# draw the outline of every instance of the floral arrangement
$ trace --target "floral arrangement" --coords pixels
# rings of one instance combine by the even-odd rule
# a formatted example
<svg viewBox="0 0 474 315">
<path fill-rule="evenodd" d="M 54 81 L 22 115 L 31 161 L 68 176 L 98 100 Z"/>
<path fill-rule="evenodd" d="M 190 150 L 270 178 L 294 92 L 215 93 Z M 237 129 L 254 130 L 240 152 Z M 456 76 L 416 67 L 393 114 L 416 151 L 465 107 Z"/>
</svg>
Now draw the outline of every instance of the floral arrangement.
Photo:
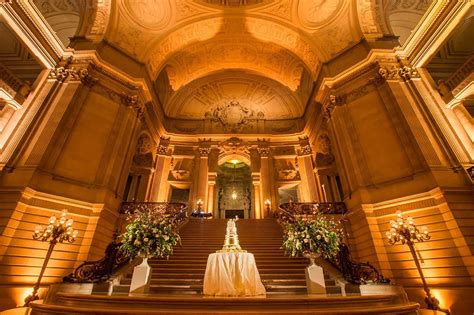
<svg viewBox="0 0 474 315">
<path fill-rule="evenodd" d="M 130 222 L 126 227 L 126 232 L 122 235 L 123 241 L 121 248 L 129 253 L 133 257 L 139 254 L 148 257 L 164 257 L 168 258 L 173 252 L 173 246 L 177 245 L 180 241 L 180 235 L 174 231 L 173 219 L 162 215 L 164 213 L 156 213 L 153 211 L 137 211 L 126 218 Z"/>
<path fill-rule="evenodd" d="M 339 251 L 339 246 L 342 240 L 342 231 L 337 228 L 337 224 L 335 221 L 324 216 L 319 212 L 314 215 L 303 215 L 297 216 L 294 222 L 284 224 L 283 249 L 285 250 L 285 254 L 294 257 L 301 254 L 306 255 L 312 253 L 320 255 L 326 258 L 331 258 L 337 255 Z"/>
</svg>

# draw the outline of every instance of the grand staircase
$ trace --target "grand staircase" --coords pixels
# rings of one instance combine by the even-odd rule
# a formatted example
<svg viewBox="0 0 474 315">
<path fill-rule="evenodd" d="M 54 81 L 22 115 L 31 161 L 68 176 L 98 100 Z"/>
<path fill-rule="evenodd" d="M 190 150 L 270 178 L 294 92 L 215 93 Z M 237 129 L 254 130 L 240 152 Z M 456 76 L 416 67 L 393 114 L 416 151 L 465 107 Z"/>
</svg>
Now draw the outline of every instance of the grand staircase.
<svg viewBox="0 0 474 315">
<path fill-rule="evenodd" d="M 303 258 L 290 259 L 284 256 L 280 248 L 282 236 L 281 228 L 274 219 L 256 220 L 241 220 L 236 223 L 242 248 L 254 254 L 262 280 L 267 290 L 267 297 L 210 297 L 202 295 L 204 273 L 208 255 L 221 248 L 223 244 L 226 224 L 225 220 L 208 220 L 192 219 L 179 230 L 182 238 L 182 247 L 176 247 L 174 255 L 168 260 L 150 260 L 153 270 L 150 294 L 128 294 L 132 274 L 126 274 L 118 285 L 114 285 L 112 294 L 96 292 L 91 294 L 86 294 L 70 290 L 57 292 L 50 300 L 32 302 L 32 315 L 70 314 L 114 314 L 135 315 L 140 314 L 153 315 L 203 314 L 210 315 L 250 314 L 269 315 L 279 314 L 306 315 L 322 314 L 331 315 L 351 314 L 355 315 L 384 314 L 417 314 L 418 304 L 401 299 L 397 295 L 382 294 L 365 296 L 358 294 L 340 295 L 341 291 L 330 278 L 326 277 L 327 295 L 307 295 L 305 283 L 305 267 L 309 261 Z"/>
<path fill-rule="evenodd" d="M 161 294 L 202 294 L 205 269 L 208 255 L 222 248 L 224 240 L 226 225 L 226 219 L 192 219 L 180 229 L 180 233 L 182 240 L 182 246 L 177 246 L 169 260 L 153 259 L 148 262 L 153 269 L 152 279 L 150 286 L 150 293 Z M 254 255 L 261 278 L 268 294 L 306 294 L 305 268 L 309 261 L 304 258 L 287 258 L 281 248 L 282 239 L 282 230 L 279 224 L 273 219 L 258 220 L 249 219 L 236 221 L 241 247 Z M 113 294 L 128 294 L 131 281 L 131 274 L 127 274 L 121 280 L 119 285 L 114 285 Z M 326 274 L 326 289 L 328 294 L 341 294 L 341 288 Z"/>
</svg>

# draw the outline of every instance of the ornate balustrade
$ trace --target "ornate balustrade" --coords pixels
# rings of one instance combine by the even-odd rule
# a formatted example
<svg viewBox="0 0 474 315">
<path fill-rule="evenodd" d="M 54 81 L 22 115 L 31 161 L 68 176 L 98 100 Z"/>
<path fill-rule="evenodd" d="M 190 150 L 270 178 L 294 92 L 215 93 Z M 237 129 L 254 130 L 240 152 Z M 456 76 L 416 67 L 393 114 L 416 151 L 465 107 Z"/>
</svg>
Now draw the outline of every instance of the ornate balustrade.
<svg viewBox="0 0 474 315">
<path fill-rule="evenodd" d="M 300 216 L 308 216 L 315 215 L 318 211 L 324 214 L 337 215 L 344 215 L 348 212 L 346 206 L 344 202 L 336 202 L 316 203 L 306 202 L 300 203 L 291 202 L 280 205 L 279 211 L 275 214 L 279 220 L 283 222 L 293 222 Z"/>
<path fill-rule="evenodd" d="M 383 277 L 375 267 L 368 262 L 364 263 L 357 262 L 351 259 L 350 255 L 349 248 L 345 243 L 341 243 L 338 255 L 332 259 L 326 259 L 329 263 L 340 271 L 345 280 L 350 283 L 359 285 L 369 283 L 390 283 L 390 280 Z M 315 216 L 318 212 L 331 215 L 340 215 L 342 228 L 344 229 L 344 224 L 347 220 L 345 216 L 348 212 L 344 202 L 316 203 L 295 203 L 291 202 L 281 205 L 277 214 L 278 221 L 284 226 L 295 222 L 302 217 L 308 217 Z"/>
<path fill-rule="evenodd" d="M 84 283 L 94 283 L 107 281 L 117 274 L 131 262 L 136 257 L 131 257 L 127 252 L 121 249 L 122 242 L 119 239 L 119 232 L 114 233 L 114 239 L 106 248 L 104 257 L 95 261 L 85 261 L 80 265 L 69 275 L 63 278 L 63 282 Z M 147 202 L 124 202 L 120 208 L 118 213 L 125 214 L 132 214 L 136 211 L 153 211 L 159 215 L 170 218 L 173 223 L 176 227 L 187 218 L 186 210 L 187 206 L 183 203 Z"/>
<path fill-rule="evenodd" d="M 182 203 L 153 202 L 123 202 L 119 210 L 119 213 L 124 214 L 132 214 L 136 211 L 151 211 L 156 213 L 161 214 L 165 217 L 172 218 L 173 224 L 178 224 L 184 221 L 187 217 L 187 208 L 186 204 Z"/>
</svg>

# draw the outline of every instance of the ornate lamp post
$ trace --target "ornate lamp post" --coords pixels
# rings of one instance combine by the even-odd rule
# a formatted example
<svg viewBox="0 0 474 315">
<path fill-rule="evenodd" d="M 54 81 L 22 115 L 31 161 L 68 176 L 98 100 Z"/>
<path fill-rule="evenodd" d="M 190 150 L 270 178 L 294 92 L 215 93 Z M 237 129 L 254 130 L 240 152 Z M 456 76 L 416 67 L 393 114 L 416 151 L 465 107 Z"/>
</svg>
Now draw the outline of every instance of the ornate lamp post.
<svg viewBox="0 0 474 315">
<path fill-rule="evenodd" d="M 415 249 L 415 242 L 422 242 L 431 238 L 426 227 L 425 226 L 421 227 L 421 232 L 414 223 L 414 219 L 410 217 L 404 218 L 402 215 L 401 211 L 396 211 L 397 217 L 396 221 L 392 220 L 390 221 L 391 229 L 386 234 L 389 244 L 393 245 L 399 242 L 408 246 L 412 255 L 421 278 L 426 295 L 425 299 L 428 309 L 433 310 L 437 310 L 445 313 L 450 314 L 449 310 L 443 309 L 439 307 L 439 301 L 433 296 L 431 294 L 422 271 Z"/>
<path fill-rule="evenodd" d="M 50 243 L 40 274 L 31 294 L 25 298 L 25 302 L 24 306 L 28 306 L 33 301 L 39 299 L 39 297 L 37 293 L 44 273 L 54 248 L 56 244 L 66 242 L 70 243 L 74 242 L 78 234 L 78 231 L 72 229 L 73 219 L 67 217 L 67 210 L 63 209 L 60 218 L 56 218 L 56 216 L 50 216 L 49 223 L 46 227 L 37 226 L 33 235 L 33 239 Z"/>
</svg>

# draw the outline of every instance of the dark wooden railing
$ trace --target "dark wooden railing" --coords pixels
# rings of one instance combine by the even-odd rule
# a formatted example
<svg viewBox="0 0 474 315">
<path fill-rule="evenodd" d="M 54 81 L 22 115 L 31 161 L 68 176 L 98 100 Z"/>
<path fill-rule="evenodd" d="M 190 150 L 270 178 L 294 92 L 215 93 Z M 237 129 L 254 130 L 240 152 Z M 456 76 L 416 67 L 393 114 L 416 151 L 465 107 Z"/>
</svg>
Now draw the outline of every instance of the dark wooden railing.
<svg viewBox="0 0 474 315">
<path fill-rule="evenodd" d="M 350 283 L 359 285 L 369 283 L 390 283 L 389 279 L 384 278 L 374 266 L 368 262 L 364 263 L 357 262 L 351 259 L 348 245 L 344 242 L 341 243 L 338 255 L 332 259 L 326 259 L 329 263 L 340 271 L 345 280 Z M 293 224 L 302 217 L 309 217 L 314 216 L 318 213 L 322 213 L 326 215 L 333 215 L 339 218 L 342 227 L 344 230 L 344 224 L 347 220 L 346 215 L 348 212 L 344 202 L 316 203 L 297 203 L 291 202 L 281 205 L 277 214 L 277 219 L 283 227 L 287 224 Z"/>
<path fill-rule="evenodd" d="M 136 257 L 131 257 L 127 252 L 121 249 L 122 242 L 120 240 L 120 233 L 116 232 L 113 240 L 106 248 L 103 258 L 93 261 L 85 261 L 80 265 L 69 275 L 63 278 L 63 282 L 76 283 L 93 283 L 104 282 L 108 280 L 131 262 Z M 132 214 L 137 211 L 152 211 L 162 217 L 169 217 L 176 228 L 187 219 L 186 211 L 187 207 L 184 203 L 143 202 L 124 202 L 120 208 L 118 213 L 125 214 Z"/>
</svg>

